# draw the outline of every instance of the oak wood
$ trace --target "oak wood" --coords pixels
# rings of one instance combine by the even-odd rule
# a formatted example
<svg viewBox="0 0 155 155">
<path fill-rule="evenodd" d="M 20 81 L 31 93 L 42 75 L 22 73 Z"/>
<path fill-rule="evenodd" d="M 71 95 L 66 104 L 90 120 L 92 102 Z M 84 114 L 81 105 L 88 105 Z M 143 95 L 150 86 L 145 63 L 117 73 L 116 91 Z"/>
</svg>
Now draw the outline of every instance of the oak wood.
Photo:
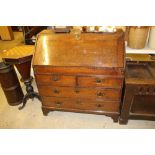
<svg viewBox="0 0 155 155">
<path fill-rule="evenodd" d="M 34 70 L 36 75 L 42 74 L 51 75 L 51 73 L 54 74 L 54 73 L 57 74 L 74 75 L 89 75 L 87 74 L 92 75 L 101 75 L 111 77 L 109 76 L 114 77 L 112 76 L 116 77 L 120 77 L 124 78 L 124 68 L 120 68 L 112 67 L 108 68 L 104 67 L 103 68 L 101 67 L 95 68 L 97 67 L 67 67 L 69 66 L 63 67 L 57 67 L 49 66 L 37 65 L 33 65 Z"/>
<path fill-rule="evenodd" d="M 37 82 L 38 80 L 38 85 L 48 85 L 50 84 L 54 86 L 77 86 L 75 85 L 82 87 L 103 87 L 116 88 L 121 88 L 123 84 L 123 82 L 122 84 L 123 78 L 120 78 L 106 77 L 102 75 L 95 76 L 79 75 L 75 76 L 71 75 L 67 75 L 53 74 L 49 75 L 41 74 L 38 75 L 37 73 L 36 78 Z M 54 80 L 55 77 L 59 78 L 56 80 Z"/>
<path fill-rule="evenodd" d="M 33 62 L 34 73 L 36 78 L 38 89 L 42 99 L 42 110 L 44 115 L 47 115 L 49 111 L 57 110 L 64 111 L 81 112 L 86 113 L 103 114 L 112 118 L 117 123 L 120 112 L 120 106 L 123 82 L 124 80 L 124 68 L 125 64 L 124 55 L 125 48 L 124 47 L 124 35 L 122 31 L 119 31 L 115 33 L 84 33 L 80 34 L 68 33 L 58 33 L 45 31 L 47 32 L 39 34 L 37 40 Z"/>
<path fill-rule="evenodd" d="M 67 98 L 53 97 L 43 97 L 42 99 L 44 103 L 44 107 L 45 106 L 52 108 L 52 107 L 58 109 L 76 109 L 74 110 L 78 111 L 78 109 L 84 110 L 88 110 L 98 112 L 98 111 L 100 112 L 104 111 L 102 112 L 119 112 L 119 102 L 113 101 L 109 102 L 111 101 L 99 101 L 84 99 Z"/>
<path fill-rule="evenodd" d="M 113 89 L 97 88 L 82 88 L 74 87 L 76 88 L 68 87 L 61 87 L 45 86 L 39 86 L 38 88 L 41 96 L 47 96 L 64 97 L 68 97 L 81 98 L 85 98 L 89 99 L 92 98 L 92 99 L 96 98 L 104 100 L 110 100 L 119 101 L 120 99 L 121 89 Z"/>
<path fill-rule="evenodd" d="M 37 42 L 35 49 L 35 53 L 33 65 L 40 65 L 59 66 L 79 67 L 83 66 L 88 67 L 124 67 L 124 56 L 123 58 L 124 52 L 124 33 L 122 32 L 117 32 L 115 33 L 105 33 L 104 35 L 99 33 L 84 33 L 80 34 L 80 39 L 78 40 L 76 39 L 76 35 L 69 33 L 63 34 L 65 33 L 56 34 L 58 33 L 42 34 L 38 35 Z"/>
<path fill-rule="evenodd" d="M 92 87 L 90 86 L 97 87 L 105 87 L 116 88 L 114 87 L 118 88 L 121 88 L 123 84 L 123 78 L 106 77 L 102 76 L 91 76 L 93 77 L 87 76 L 81 76 L 79 77 L 78 78 L 78 85 L 82 87 L 90 87 L 88 86 Z"/>
<path fill-rule="evenodd" d="M 40 85 L 45 85 L 60 86 L 74 86 L 76 85 L 76 81 L 75 76 L 60 75 L 58 74 L 49 75 L 41 74 L 43 75 L 39 74 L 41 75 L 36 75 L 36 80 L 39 86 Z M 55 79 L 56 78 L 58 79 Z"/>
</svg>

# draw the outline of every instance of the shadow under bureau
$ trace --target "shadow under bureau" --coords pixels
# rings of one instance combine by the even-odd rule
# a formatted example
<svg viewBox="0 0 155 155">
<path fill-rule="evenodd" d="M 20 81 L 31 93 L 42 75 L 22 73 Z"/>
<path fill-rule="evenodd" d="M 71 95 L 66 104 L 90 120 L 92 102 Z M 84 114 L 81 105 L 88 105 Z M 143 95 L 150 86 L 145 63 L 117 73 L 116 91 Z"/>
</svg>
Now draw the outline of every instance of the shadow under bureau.
<svg viewBox="0 0 155 155">
<path fill-rule="evenodd" d="M 34 57 L 33 61 L 33 65 L 34 71 L 39 93 L 41 97 L 42 101 L 42 110 L 44 115 L 48 115 L 48 112 L 56 110 L 63 111 L 79 112 L 99 114 L 103 114 L 111 117 L 116 123 L 120 114 L 120 108 L 122 89 L 124 77 L 124 54 L 125 50 L 124 45 L 124 33 L 120 31 L 113 33 L 56 33 L 50 30 L 45 33 L 40 33 L 37 38 Z"/>
</svg>

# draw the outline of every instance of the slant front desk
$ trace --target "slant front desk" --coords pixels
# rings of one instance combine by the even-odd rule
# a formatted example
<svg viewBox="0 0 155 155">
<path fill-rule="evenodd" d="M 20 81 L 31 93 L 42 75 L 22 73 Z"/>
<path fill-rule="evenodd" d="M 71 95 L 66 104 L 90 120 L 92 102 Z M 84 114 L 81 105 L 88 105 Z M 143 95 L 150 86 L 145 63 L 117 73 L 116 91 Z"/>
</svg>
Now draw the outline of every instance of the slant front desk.
<svg viewBox="0 0 155 155">
<path fill-rule="evenodd" d="M 109 116 L 117 123 L 120 113 L 120 109 L 122 89 L 124 77 L 124 69 L 125 65 L 124 56 L 125 51 L 124 40 L 124 33 L 120 31 L 112 33 L 55 33 L 50 30 L 44 33 L 40 33 L 37 38 L 33 63 L 34 72 L 39 92 L 41 96 L 42 102 L 42 110 L 44 115 L 46 115 L 51 111 L 57 110 L 62 111 L 66 111 L 88 113 L 101 114 Z"/>
</svg>

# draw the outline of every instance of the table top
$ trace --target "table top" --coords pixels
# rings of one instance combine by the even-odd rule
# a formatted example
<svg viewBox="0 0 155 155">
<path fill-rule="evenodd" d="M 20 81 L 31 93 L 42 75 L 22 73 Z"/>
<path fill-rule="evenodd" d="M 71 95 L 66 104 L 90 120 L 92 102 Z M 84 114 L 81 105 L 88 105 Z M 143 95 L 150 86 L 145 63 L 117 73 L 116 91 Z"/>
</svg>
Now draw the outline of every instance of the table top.
<svg viewBox="0 0 155 155">
<path fill-rule="evenodd" d="M 126 64 L 126 68 L 125 79 L 126 84 L 136 84 L 134 85 L 143 84 L 151 84 L 155 85 L 155 63 L 143 62 L 138 63 L 136 62 L 129 62 Z"/>
<path fill-rule="evenodd" d="M 5 51 L 0 52 L 0 58 L 7 59 L 18 59 L 26 57 L 33 55 L 35 46 L 31 45 L 22 45 L 18 46 L 15 46 L 15 47 L 8 50 L 3 50 Z"/>
</svg>

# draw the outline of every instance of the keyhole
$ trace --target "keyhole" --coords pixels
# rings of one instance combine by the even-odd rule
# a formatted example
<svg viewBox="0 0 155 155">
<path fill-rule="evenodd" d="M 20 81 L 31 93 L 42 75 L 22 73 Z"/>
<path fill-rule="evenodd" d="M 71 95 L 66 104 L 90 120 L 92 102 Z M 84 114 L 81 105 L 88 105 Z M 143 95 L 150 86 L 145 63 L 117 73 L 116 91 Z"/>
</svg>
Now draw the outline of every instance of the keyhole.
<svg viewBox="0 0 155 155">
<path fill-rule="evenodd" d="M 97 106 L 99 108 L 103 107 L 105 106 L 100 103 L 97 103 L 96 107 Z"/>
</svg>

